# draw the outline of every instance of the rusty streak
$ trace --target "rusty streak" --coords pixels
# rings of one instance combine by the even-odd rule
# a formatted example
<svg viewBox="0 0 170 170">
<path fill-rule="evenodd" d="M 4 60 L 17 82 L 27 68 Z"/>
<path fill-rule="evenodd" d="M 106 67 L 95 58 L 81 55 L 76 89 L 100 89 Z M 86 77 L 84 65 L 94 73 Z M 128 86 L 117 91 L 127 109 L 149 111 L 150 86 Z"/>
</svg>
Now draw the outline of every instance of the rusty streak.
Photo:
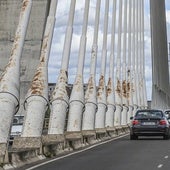
<svg viewBox="0 0 170 170">
<path fill-rule="evenodd" d="M 112 89 L 111 84 L 112 86 L 111 79 L 110 77 L 108 81 L 107 92 L 107 96 L 112 93 Z"/>
<path fill-rule="evenodd" d="M 127 87 L 126 80 L 123 80 L 122 85 L 122 94 L 126 99 L 127 95 L 126 96 L 127 93 Z"/>
<path fill-rule="evenodd" d="M 103 90 L 104 90 L 104 76 L 102 74 L 99 80 L 99 86 L 97 96 L 100 96 L 101 95 Z"/>
<path fill-rule="evenodd" d="M 29 0 L 24 0 L 22 8 L 22 11 L 26 11 L 25 10 L 29 2 Z"/>
<path fill-rule="evenodd" d="M 121 85 L 120 80 L 117 80 L 116 92 L 120 95 L 121 95 Z"/>
</svg>

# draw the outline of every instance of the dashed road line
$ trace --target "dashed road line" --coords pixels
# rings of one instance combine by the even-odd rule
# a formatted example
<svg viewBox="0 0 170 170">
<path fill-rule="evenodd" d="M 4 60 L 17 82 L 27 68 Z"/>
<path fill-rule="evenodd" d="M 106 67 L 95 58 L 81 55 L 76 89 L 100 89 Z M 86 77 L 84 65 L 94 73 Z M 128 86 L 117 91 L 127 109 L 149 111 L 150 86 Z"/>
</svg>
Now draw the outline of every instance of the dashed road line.
<svg viewBox="0 0 170 170">
<path fill-rule="evenodd" d="M 168 159 L 169 156 L 167 155 L 163 158 Z"/>
<path fill-rule="evenodd" d="M 163 166 L 163 164 L 160 164 L 156 167 L 158 168 L 162 168 Z"/>
</svg>

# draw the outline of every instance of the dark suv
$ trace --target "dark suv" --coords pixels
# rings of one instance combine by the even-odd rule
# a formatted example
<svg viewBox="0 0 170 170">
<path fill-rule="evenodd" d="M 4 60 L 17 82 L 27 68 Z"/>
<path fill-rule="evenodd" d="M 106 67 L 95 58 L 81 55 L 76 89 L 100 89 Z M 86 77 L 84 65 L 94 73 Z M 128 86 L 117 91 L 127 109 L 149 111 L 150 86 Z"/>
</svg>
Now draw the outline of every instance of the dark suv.
<svg viewBox="0 0 170 170">
<path fill-rule="evenodd" d="M 142 110 L 138 110 L 135 115 L 134 117 L 131 117 L 132 123 L 131 121 L 130 132 L 130 138 L 131 140 L 138 139 L 138 136 L 163 136 L 164 139 L 169 139 L 170 135 L 170 126 L 168 121 L 167 118 L 163 112 L 164 111 L 158 110 L 153 110 L 155 109 L 147 110 L 149 109 L 146 109 Z"/>
</svg>

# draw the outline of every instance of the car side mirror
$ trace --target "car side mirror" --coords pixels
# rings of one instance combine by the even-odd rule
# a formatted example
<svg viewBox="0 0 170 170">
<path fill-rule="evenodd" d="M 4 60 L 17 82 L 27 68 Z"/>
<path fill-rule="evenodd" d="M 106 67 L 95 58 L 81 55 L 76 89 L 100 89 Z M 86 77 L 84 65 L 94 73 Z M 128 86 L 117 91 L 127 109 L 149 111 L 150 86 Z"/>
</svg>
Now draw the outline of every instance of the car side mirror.
<svg viewBox="0 0 170 170">
<path fill-rule="evenodd" d="M 167 119 L 170 125 L 170 117 L 167 118 Z"/>
<path fill-rule="evenodd" d="M 130 119 L 131 121 L 133 118 L 133 116 L 131 116 Z"/>
</svg>

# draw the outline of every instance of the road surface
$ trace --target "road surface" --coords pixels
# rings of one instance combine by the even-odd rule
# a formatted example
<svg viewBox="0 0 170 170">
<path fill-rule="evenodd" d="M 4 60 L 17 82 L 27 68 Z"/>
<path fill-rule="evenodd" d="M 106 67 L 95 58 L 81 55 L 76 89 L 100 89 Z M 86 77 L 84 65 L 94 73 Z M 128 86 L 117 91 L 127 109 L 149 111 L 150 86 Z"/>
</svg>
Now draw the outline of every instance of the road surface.
<svg viewBox="0 0 170 170">
<path fill-rule="evenodd" d="M 166 170 L 170 169 L 170 140 L 165 140 L 161 137 L 138 138 L 140 140 L 130 140 L 128 136 L 123 137 L 101 145 L 97 146 L 85 151 L 77 153 L 67 157 L 61 158 L 63 159 L 58 158 L 54 161 L 55 160 L 49 160 L 53 162 L 45 162 L 48 164 L 40 165 L 35 165 L 39 167 L 31 168 L 25 167 L 25 170 L 32 170 L 30 169 L 39 170 L 134 170 L 155 170 L 159 169 L 162 170 Z"/>
</svg>

